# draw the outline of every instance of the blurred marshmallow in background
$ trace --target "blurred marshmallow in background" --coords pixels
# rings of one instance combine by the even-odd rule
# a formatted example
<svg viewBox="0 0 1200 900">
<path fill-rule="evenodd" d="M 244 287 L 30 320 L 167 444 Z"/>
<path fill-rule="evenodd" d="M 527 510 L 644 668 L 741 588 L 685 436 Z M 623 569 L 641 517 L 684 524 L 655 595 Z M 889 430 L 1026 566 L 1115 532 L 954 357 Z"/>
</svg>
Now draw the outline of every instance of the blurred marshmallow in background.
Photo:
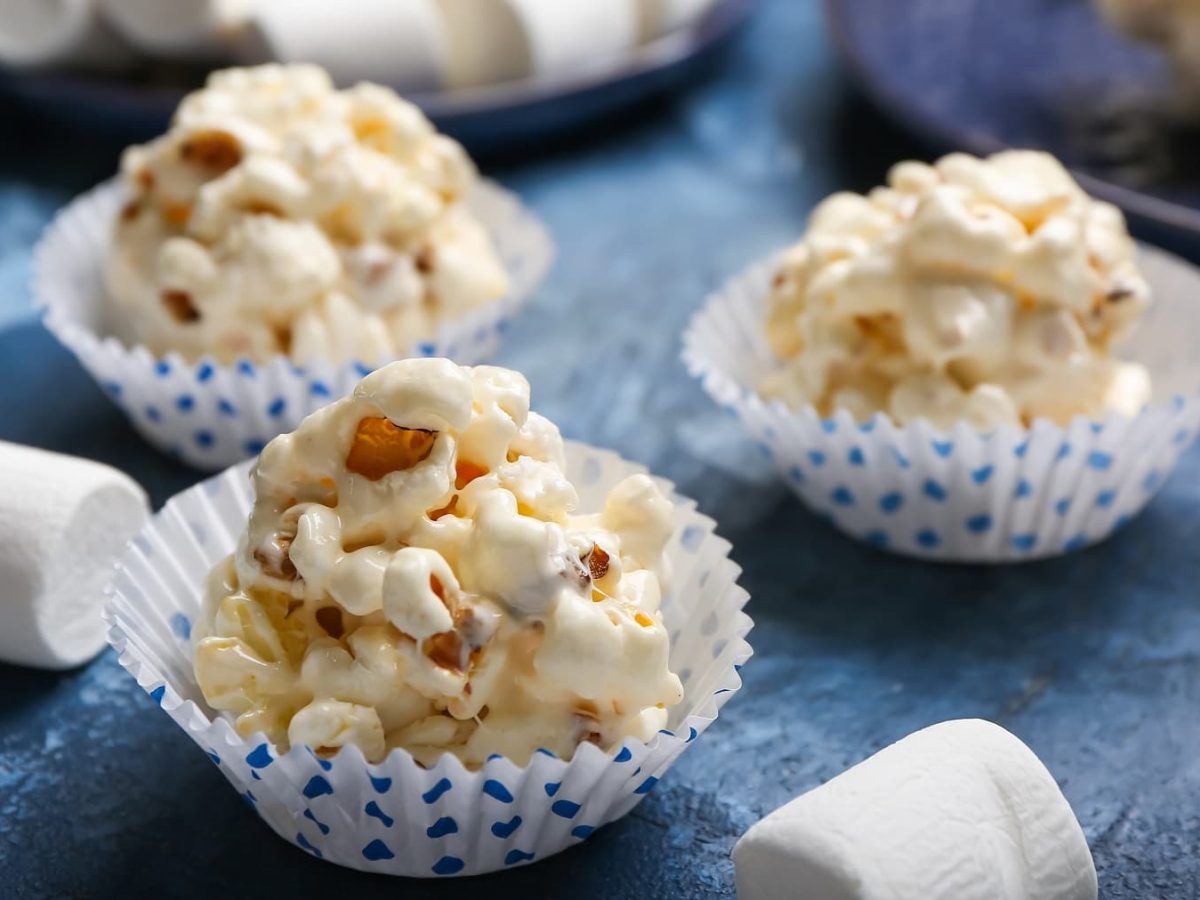
<svg viewBox="0 0 1200 900">
<path fill-rule="evenodd" d="M 110 25 L 132 45 L 149 54 L 177 59 L 222 62 L 230 59 L 233 47 L 243 34 L 256 4 L 255 0 L 98 0 L 100 8 Z"/>
<path fill-rule="evenodd" d="M 108 68 L 143 57 L 219 66 L 273 61 L 314 63 L 326 68 L 340 85 L 369 79 L 407 91 L 429 91 L 499 84 L 534 77 L 548 80 L 615 69 L 641 44 L 696 24 L 716 0 L 335 0 L 3 0 L 0 4 L 0 63 L 16 67 Z"/>
<path fill-rule="evenodd" d="M 650 41 L 698 22 L 712 6 L 715 0 L 638 0 L 639 16 L 638 37 L 643 42 Z"/>
<path fill-rule="evenodd" d="M 1190 114 L 1200 113 L 1200 3 L 1195 0 L 1095 0 L 1100 12 L 1112 27 L 1131 38 L 1151 45 L 1164 54 L 1171 65 L 1176 83 L 1177 99 Z"/>
<path fill-rule="evenodd" d="M 475 0 L 436 0 L 444 23 L 449 49 L 445 83 L 450 88 L 472 87 L 514 81 L 532 76 L 550 79 L 614 67 L 639 42 L 639 0 L 575 0 L 569 4 L 558 0 L 498 0 L 484 5 Z"/>
<path fill-rule="evenodd" d="M 433 0 L 259 0 L 252 14 L 252 42 L 260 47 L 246 49 L 251 61 L 310 62 L 324 67 L 338 84 L 349 85 L 366 79 L 410 90 L 429 90 L 441 87 L 445 80 L 448 49 L 446 27 Z M 473 1 L 473 25 L 482 40 L 491 36 L 485 28 L 492 16 L 484 10 L 501 3 Z"/>
<path fill-rule="evenodd" d="M 103 647 L 105 627 L 101 617 L 103 590 L 112 575 L 117 554 L 140 529 L 150 513 L 143 490 L 125 474 L 99 463 L 0 441 L 0 661 L 49 669 L 66 669 L 92 658 Z"/>
<path fill-rule="evenodd" d="M 733 850 L 739 900 L 886 900 L 1096 900 L 1098 888 L 1095 868 L 1084 834 L 1054 778 L 1030 749 L 1002 727 L 978 719 L 945 722 L 916 732 L 770 814 L 748 831 Z"/>
<path fill-rule="evenodd" d="M 112 32 L 101 18 L 93 0 L 3 0 L 0 4 L 0 63 L 19 68 L 50 67 L 64 65 L 104 69 L 118 67 L 131 59 L 131 53 Z"/>
<path fill-rule="evenodd" d="M 521 24 L 528 46 L 532 75 L 548 78 L 600 70 L 613 65 L 638 44 L 638 0 L 576 0 L 567 4 L 559 0 L 504 0 L 512 8 Z"/>
<path fill-rule="evenodd" d="M 523 23 L 507 0 L 497 0 L 484 4 L 474 0 L 436 0 L 443 21 L 448 44 L 448 54 L 444 85 L 452 89 L 513 81 L 529 76 L 532 67 L 529 46 Z"/>
</svg>

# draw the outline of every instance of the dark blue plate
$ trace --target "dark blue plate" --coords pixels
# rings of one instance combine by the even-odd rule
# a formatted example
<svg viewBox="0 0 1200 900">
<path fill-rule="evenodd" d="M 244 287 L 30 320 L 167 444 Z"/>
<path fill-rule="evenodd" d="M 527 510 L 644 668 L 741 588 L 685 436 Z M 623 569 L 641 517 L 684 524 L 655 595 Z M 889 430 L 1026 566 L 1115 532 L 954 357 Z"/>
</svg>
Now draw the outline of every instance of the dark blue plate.
<svg viewBox="0 0 1200 900">
<path fill-rule="evenodd" d="M 654 94 L 677 88 L 703 72 L 747 18 L 759 0 L 719 0 L 695 27 L 663 36 L 636 49 L 617 69 L 552 80 L 532 79 L 484 87 L 406 96 L 420 105 L 441 130 L 461 140 L 473 153 L 483 153 L 543 139 L 616 111 Z M 0 71 L 0 100 L 10 99 L 34 106 L 47 114 L 108 132 L 119 131 L 130 140 L 146 139 L 162 132 L 182 95 L 202 82 L 204 71 L 166 68 L 140 74 L 136 81 L 62 74 L 31 75 Z"/>
<path fill-rule="evenodd" d="M 836 44 L 868 94 L 902 125 L 919 132 L 943 148 L 958 148 L 982 155 L 1006 147 L 1036 147 L 1052 152 L 1072 168 L 1086 189 L 1123 207 L 1140 234 L 1193 256 L 1200 252 L 1200 170 L 1194 164 L 1200 144 L 1200 123 L 1180 122 L 1172 113 L 1167 67 L 1157 54 L 1110 31 L 1087 0 L 828 0 L 826 11 Z"/>
</svg>

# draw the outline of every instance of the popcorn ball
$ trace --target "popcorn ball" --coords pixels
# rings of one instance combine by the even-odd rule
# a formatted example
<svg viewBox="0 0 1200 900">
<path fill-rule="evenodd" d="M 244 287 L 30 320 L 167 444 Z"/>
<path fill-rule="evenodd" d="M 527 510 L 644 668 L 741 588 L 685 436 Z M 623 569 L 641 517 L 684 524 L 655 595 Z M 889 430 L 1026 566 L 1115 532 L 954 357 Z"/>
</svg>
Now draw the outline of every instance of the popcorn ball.
<svg viewBox="0 0 1200 900">
<path fill-rule="evenodd" d="M 262 731 L 280 748 L 305 744 L 322 756 L 353 743 L 374 763 L 399 746 L 427 766 L 449 752 L 474 769 L 498 753 L 523 766 L 538 748 L 569 759 L 582 741 L 610 748 L 629 736 L 648 742 L 667 721 L 666 709 L 682 700 L 681 681 L 668 669 L 669 640 L 658 609 L 670 576 L 664 550 L 673 533 L 673 507 L 646 475 L 632 475 L 612 486 L 601 512 L 576 515 L 577 491 L 565 476 L 563 443 L 555 425 L 529 410 L 529 385 L 519 373 L 496 367 L 463 368 L 443 359 L 412 359 L 391 364 L 364 378 L 351 395 L 309 416 L 296 431 L 270 441 L 253 470 L 254 504 L 236 552 L 212 570 L 203 613 L 194 628 L 196 679 L 210 706 L 236 716 L 236 729 L 244 738 Z"/>
<path fill-rule="evenodd" d="M 503 297 L 509 279 L 486 231 L 463 203 L 477 175 L 461 146 L 436 131 L 419 110 L 387 88 L 365 83 L 339 92 L 317 67 L 267 65 L 213 73 L 204 88 L 184 98 L 166 135 L 126 151 L 121 164 L 129 198 L 120 215 L 106 268 L 112 330 L 128 344 L 143 344 L 157 356 L 175 350 L 191 361 L 210 353 L 221 364 L 246 359 L 259 363 L 281 353 L 299 365 L 315 361 L 376 363 L 408 353 L 416 342 L 430 339 L 441 322 Z"/>
<path fill-rule="evenodd" d="M 984 431 L 1004 425 L 1029 425 L 1040 416 L 1064 425 L 1077 415 L 1100 418 L 1111 412 L 1133 417 L 1150 398 L 1150 377 L 1144 366 L 1112 358 L 1112 346 L 1130 331 L 1150 302 L 1150 291 L 1137 266 L 1134 247 L 1119 209 L 1088 197 L 1055 158 L 1040 152 L 1006 151 L 984 159 L 954 153 L 931 165 L 906 161 L 892 168 L 887 183 L 864 196 L 838 192 L 816 207 L 803 240 L 787 252 L 775 278 L 768 303 L 767 340 L 782 364 L 761 383 L 761 393 L 796 408 L 811 404 L 825 417 L 842 407 L 861 421 L 883 411 L 903 425 L 923 417 L 942 430 L 962 420 Z"/>
</svg>

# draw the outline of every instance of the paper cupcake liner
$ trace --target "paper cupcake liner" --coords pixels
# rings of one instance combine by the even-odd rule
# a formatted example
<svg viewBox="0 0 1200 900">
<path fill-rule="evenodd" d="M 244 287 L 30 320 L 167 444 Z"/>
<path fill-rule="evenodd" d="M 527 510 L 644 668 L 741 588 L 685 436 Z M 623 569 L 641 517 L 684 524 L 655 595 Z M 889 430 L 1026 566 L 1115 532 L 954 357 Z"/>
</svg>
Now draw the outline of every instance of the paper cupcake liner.
<svg viewBox="0 0 1200 900">
<path fill-rule="evenodd" d="M 715 721 L 719 710 L 741 686 L 738 670 L 752 652 L 745 638 L 753 624 L 742 610 L 749 595 L 735 582 L 741 570 L 728 557 L 729 543 L 714 534 L 715 522 L 696 511 L 694 502 L 675 495 L 669 482 L 655 480 L 675 501 L 677 531 L 667 550 L 674 570 L 672 589 L 661 608 L 671 639 L 670 664 L 684 684 L 684 700 L 670 711 L 668 727 L 647 744 L 627 738 L 615 753 L 584 743 L 569 761 L 539 751 L 525 768 L 496 756 L 479 771 L 469 771 L 448 753 L 431 769 L 421 768 L 405 750 L 393 750 L 381 764 L 368 764 L 356 747 L 343 748 L 333 759 L 321 759 L 302 746 L 280 755 L 262 734 L 248 740 L 237 736 L 229 720 L 208 708 L 194 679 L 190 635 L 209 568 L 233 550 L 253 500 L 245 462 L 174 497 L 129 546 L 120 561 L 105 612 L 110 641 L 124 667 L 206 753 L 250 805 L 279 835 L 319 858 L 365 871 L 423 877 L 478 874 L 539 860 L 584 840 L 596 829 L 628 813 L 655 785 L 677 756 Z M 607 489 L 626 475 L 645 470 L 609 452 L 568 442 L 568 475 L 579 490 L 581 511 L 601 509 Z"/>
<path fill-rule="evenodd" d="M 1102 540 L 1147 505 L 1195 437 L 1200 416 L 1200 271 L 1163 251 L 1141 247 L 1139 260 L 1156 300 L 1121 355 L 1145 364 L 1154 380 L 1155 400 L 1132 419 L 1114 415 L 1097 422 L 1079 416 L 1065 427 L 1040 419 L 1027 429 L 1007 426 L 985 434 L 963 423 L 942 434 L 924 420 L 902 427 L 882 413 L 860 424 L 844 409 L 825 419 L 811 406 L 795 411 L 758 395 L 756 387 L 778 363 L 764 336 L 767 299 L 778 257 L 756 263 L 709 298 L 684 332 L 683 360 L 711 397 L 743 425 L 804 503 L 845 533 L 883 549 L 914 556 L 949 561 L 1002 562 L 1050 556 L 1078 549 Z"/>
<path fill-rule="evenodd" d="M 371 368 L 361 363 L 321 363 L 298 367 L 280 354 L 264 364 L 244 360 L 230 366 L 208 356 L 190 363 L 174 352 L 158 358 L 143 346 L 128 347 L 105 331 L 106 301 L 103 272 L 113 225 L 125 198 L 124 188 L 115 178 L 78 197 L 58 214 L 39 243 L 34 255 L 33 294 L 48 329 L 65 345 L 150 443 L 193 466 L 211 471 L 256 454 L 274 435 L 294 429 L 305 416 L 349 391 Z M 445 356 L 467 366 L 483 362 L 495 352 L 512 318 L 544 277 L 555 253 L 546 228 L 509 192 L 486 179 L 477 183 L 466 201 L 491 236 L 511 279 L 510 292 L 501 299 L 440 324 L 434 340 L 416 342 L 406 356 Z"/>
</svg>

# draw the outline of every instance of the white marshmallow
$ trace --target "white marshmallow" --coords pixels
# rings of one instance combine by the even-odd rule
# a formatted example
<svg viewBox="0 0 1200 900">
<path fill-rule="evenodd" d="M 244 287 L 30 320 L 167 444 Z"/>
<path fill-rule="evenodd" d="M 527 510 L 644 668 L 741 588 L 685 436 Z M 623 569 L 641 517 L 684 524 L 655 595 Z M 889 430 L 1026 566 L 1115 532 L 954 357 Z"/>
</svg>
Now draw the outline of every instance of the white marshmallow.
<svg viewBox="0 0 1200 900">
<path fill-rule="evenodd" d="M 231 59 L 233 48 L 243 32 L 256 0 L 106 0 L 98 0 L 108 22 L 133 45 L 145 51 L 171 57 L 216 61 Z"/>
<path fill-rule="evenodd" d="M 130 54 L 104 25 L 97 14 L 93 0 L 5 0 L 0 6 L 0 62 L 17 67 L 37 67 L 68 63 L 75 65 L 108 67 L 128 60 Z"/>
<path fill-rule="evenodd" d="M 638 43 L 640 13 L 634 0 L 495 0 L 486 4 L 474 0 L 437 0 L 445 25 L 449 47 L 447 81 L 450 88 L 502 83 L 532 76 L 557 77 L 601 69 L 612 64 Z"/>
<path fill-rule="evenodd" d="M 115 555 L 146 521 L 149 511 L 146 495 L 137 484 L 121 472 L 98 463 L 0 441 L 0 601 L 0 661 L 52 669 L 70 668 L 94 656 L 104 644 L 104 627 L 100 612 L 101 592 L 112 572 Z"/>
<path fill-rule="evenodd" d="M 264 49 L 261 58 L 288 63 L 299 62 L 314 63 L 326 69 L 337 84 L 345 87 L 364 80 L 388 85 L 404 91 L 430 90 L 442 86 L 447 56 L 446 33 L 433 0 L 337 0 L 261 0 L 252 15 L 253 28 Z"/>
<path fill-rule="evenodd" d="M 642 41 L 648 41 L 685 27 L 689 27 L 698 22 L 713 4 L 714 0 L 639 0 L 640 21 L 639 26 L 639 36 Z"/>
<path fill-rule="evenodd" d="M 602 69 L 612 64 L 638 43 L 639 14 L 634 0 L 575 0 L 569 4 L 558 0 L 506 0 L 522 24 L 529 46 L 533 75 L 555 77 Z"/>
<path fill-rule="evenodd" d="M 733 849 L 738 896 L 743 900 L 802 897 L 813 900 L 1096 900 L 1098 888 L 1095 869 L 1083 832 L 1051 774 L 1021 741 L 997 725 L 979 720 L 957 720 L 923 729 L 888 747 L 834 779 L 783 806 L 752 827 Z"/>
<path fill-rule="evenodd" d="M 514 81 L 528 76 L 532 68 L 530 47 L 520 20 L 511 5 L 503 0 L 481 3 L 476 0 L 436 0 L 447 39 L 446 85 L 452 89 Z"/>
</svg>

